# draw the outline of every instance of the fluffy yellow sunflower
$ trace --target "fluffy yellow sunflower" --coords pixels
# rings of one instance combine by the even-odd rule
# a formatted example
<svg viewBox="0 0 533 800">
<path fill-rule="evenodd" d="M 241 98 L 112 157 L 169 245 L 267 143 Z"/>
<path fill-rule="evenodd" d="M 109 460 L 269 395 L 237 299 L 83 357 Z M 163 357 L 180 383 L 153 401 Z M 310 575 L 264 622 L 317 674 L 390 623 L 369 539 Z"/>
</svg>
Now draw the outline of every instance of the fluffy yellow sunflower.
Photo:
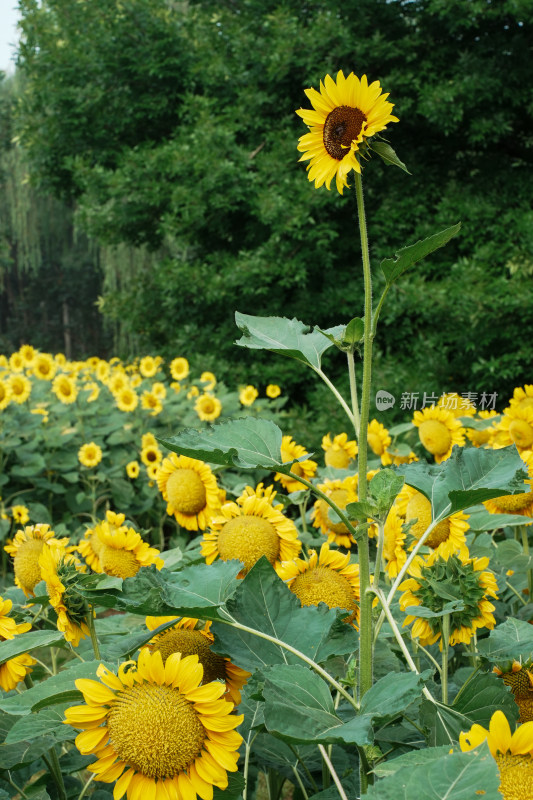
<svg viewBox="0 0 533 800">
<path fill-rule="evenodd" d="M 39 564 L 39 558 L 44 548 L 53 543 L 58 543 L 64 546 L 68 545 L 68 538 L 57 540 L 54 532 L 49 525 L 40 523 L 35 525 L 27 526 L 22 530 L 18 530 L 10 544 L 6 544 L 4 548 L 7 553 L 13 557 L 14 561 L 15 584 L 21 588 L 27 597 L 32 596 L 36 585 L 41 581 L 41 572 Z"/>
<path fill-rule="evenodd" d="M 357 442 L 354 440 L 348 440 L 348 434 L 344 432 L 331 438 L 329 433 L 322 438 L 321 448 L 325 451 L 325 465 L 331 467 L 338 469 L 347 469 L 358 452 Z"/>
<path fill-rule="evenodd" d="M 28 522 L 30 518 L 29 511 L 27 507 L 23 505 L 13 505 L 11 509 L 13 520 L 16 524 L 24 525 Z"/>
<path fill-rule="evenodd" d="M 125 578 L 135 576 L 141 567 L 153 564 L 159 569 L 163 568 L 164 562 L 159 556 L 159 551 L 143 541 L 142 537 L 132 527 L 125 525 L 125 515 L 107 510 L 105 519 L 92 528 L 86 531 L 84 539 L 78 546 L 78 551 L 85 559 L 88 565 L 96 572 L 103 572 L 114 577 Z"/>
<path fill-rule="evenodd" d="M 218 655 L 212 651 L 211 646 L 214 641 L 214 637 L 209 630 L 211 626 L 210 622 L 201 623 L 199 619 L 189 618 L 176 618 L 173 626 L 154 636 L 147 645 L 148 649 L 152 652 L 160 652 L 165 665 L 168 657 L 174 653 L 181 653 L 182 656 L 197 655 L 200 663 L 204 669 L 203 682 L 208 683 L 215 680 L 223 680 L 226 685 L 226 692 L 225 696 L 237 706 L 241 701 L 241 695 L 240 691 L 252 674 L 232 664 L 231 659 Z M 146 617 L 146 625 L 149 630 L 153 630 L 172 619 L 168 617 Z"/>
<path fill-rule="evenodd" d="M 465 444 L 464 429 L 459 421 L 451 411 L 437 407 L 426 407 L 421 411 L 414 411 L 413 423 L 419 430 L 419 437 L 422 444 L 434 457 L 436 462 L 440 463 L 450 456 L 454 445 L 462 446 Z"/>
<path fill-rule="evenodd" d="M 495 441 L 494 446 L 499 448 L 514 444 L 520 452 L 524 450 L 528 450 L 533 449 L 533 406 L 527 405 L 522 406 L 517 405 L 505 409 L 500 421 L 497 426 L 497 441 Z"/>
<path fill-rule="evenodd" d="M 95 372 L 97 378 L 101 383 L 106 384 L 109 378 L 110 370 L 110 366 L 108 362 L 102 359 L 98 363 L 96 367 Z"/>
<path fill-rule="evenodd" d="M 242 405 L 247 406 L 251 406 L 255 401 L 259 394 L 257 389 L 252 385 L 247 385 L 239 390 L 239 400 Z"/>
<path fill-rule="evenodd" d="M 32 386 L 31 382 L 25 375 L 19 374 L 12 374 L 7 380 L 10 392 L 10 400 L 18 404 L 21 404 L 25 402 L 31 394 Z"/>
<path fill-rule="evenodd" d="M 323 601 L 331 608 L 344 608 L 352 613 L 346 621 L 356 626 L 359 619 L 360 581 L 359 576 L 359 564 L 350 564 L 350 555 L 329 549 L 329 544 L 325 543 L 321 546 L 319 555 L 314 549 L 309 550 L 308 561 L 298 558 L 284 562 L 276 567 L 276 572 L 287 584 L 291 590 L 299 599 L 303 606 L 316 605 Z"/>
<path fill-rule="evenodd" d="M 115 396 L 130 385 L 130 381 L 126 373 L 121 369 L 115 369 L 111 374 L 107 380 L 107 385 L 112 394 Z"/>
<path fill-rule="evenodd" d="M 37 662 L 28 654 L 22 654 L 6 661 L 0 665 L 0 688 L 7 692 L 13 690 L 24 677 L 32 671 L 32 666 Z M 9 616 L 12 606 L 12 601 L 7 599 L 0 598 L 0 642 L 13 639 L 17 635 L 27 632 L 31 629 L 31 623 L 23 623 L 17 624 L 13 618 Z"/>
<path fill-rule="evenodd" d="M 403 528 L 403 519 L 395 506 L 392 506 L 387 517 L 384 528 L 384 544 L 383 553 L 386 563 L 386 570 L 388 575 L 392 580 L 396 577 L 406 562 L 407 558 L 405 547 L 406 534 Z"/>
<path fill-rule="evenodd" d="M 126 470 L 127 476 L 131 479 L 135 479 L 139 476 L 140 468 L 138 461 L 134 460 L 127 463 L 126 466 Z"/>
<path fill-rule="evenodd" d="M 533 451 L 528 450 L 522 451 L 521 456 L 527 467 L 529 477 L 524 481 L 530 487 L 529 491 L 511 495 L 502 496 L 490 499 L 483 503 L 489 512 L 499 514 L 515 514 L 529 517 L 533 516 Z"/>
<path fill-rule="evenodd" d="M 275 477 L 289 493 L 306 488 L 301 482 L 297 480 L 297 476 L 301 476 L 308 480 L 315 476 L 318 465 L 315 461 L 308 459 L 294 463 L 291 467 L 291 476 L 276 472 Z M 296 458 L 307 455 L 305 448 L 294 441 L 291 436 L 282 436 L 281 459 L 284 464 Z"/>
<path fill-rule="evenodd" d="M 170 369 L 171 375 L 175 381 L 179 381 L 183 380 L 188 377 L 190 370 L 189 363 L 187 359 L 183 357 L 174 358 L 170 364 Z"/>
<path fill-rule="evenodd" d="M 219 399 L 208 393 L 204 393 L 198 397 L 194 405 L 195 410 L 200 420 L 205 421 L 213 421 L 220 416 L 222 408 L 222 404 Z"/>
<path fill-rule="evenodd" d="M 212 391 L 216 385 L 217 381 L 215 375 L 210 371 L 203 371 L 200 376 L 200 382 L 205 383 L 205 391 L 208 392 Z"/>
<path fill-rule="evenodd" d="M 17 351 L 12 354 L 9 359 L 9 366 L 12 372 L 19 373 L 23 372 L 25 367 L 25 363 L 23 358 L 21 354 Z"/>
<path fill-rule="evenodd" d="M 158 464 L 163 460 L 163 455 L 157 444 L 154 439 L 154 443 L 149 443 L 143 446 L 140 456 L 143 464 L 148 467 L 152 464 Z"/>
<path fill-rule="evenodd" d="M 375 455 L 382 456 L 391 443 L 391 438 L 387 430 L 383 424 L 374 419 L 369 422 L 368 429 L 367 440 L 369 446 Z"/>
<path fill-rule="evenodd" d="M 52 380 L 57 372 L 57 365 L 51 354 L 47 353 L 38 353 L 33 363 L 32 370 L 36 378 L 43 380 Z"/>
<path fill-rule="evenodd" d="M 102 459 L 102 448 L 93 442 L 82 445 L 78 452 L 78 459 L 81 464 L 89 468 L 97 466 Z"/>
<path fill-rule="evenodd" d="M 467 521 L 469 517 L 464 512 L 460 511 L 438 523 L 425 542 L 425 545 L 442 555 L 454 553 L 460 553 L 463 557 L 468 557 L 468 551 L 465 535 L 470 526 Z M 408 532 L 418 540 L 423 536 L 432 521 L 432 511 L 430 501 L 421 493 L 411 487 L 407 487 L 406 493 L 408 493 L 409 497 L 405 511 L 405 523 L 413 522 Z"/>
<path fill-rule="evenodd" d="M 340 546 L 349 549 L 356 541 L 342 521 L 334 522 L 329 518 L 330 506 L 324 499 L 320 498 L 314 504 L 311 514 L 312 524 L 322 532 L 327 538 L 329 544 L 333 542 Z M 348 476 L 343 479 L 326 480 L 317 487 L 335 502 L 341 509 L 345 509 L 348 503 L 357 501 L 357 476 Z"/>
<path fill-rule="evenodd" d="M 281 389 L 279 385 L 275 384 L 268 384 L 265 391 L 267 397 L 274 399 L 278 397 L 281 393 Z"/>
<path fill-rule="evenodd" d="M 399 121 L 391 112 L 394 104 L 387 102 L 388 93 L 383 95 L 378 80 L 368 85 L 366 74 L 360 79 L 351 73 L 345 78 L 343 72 L 339 71 L 335 80 L 328 74 L 320 85 L 320 93 L 312 88 L 304 90 L 314 110 L 300 109 L 296 112 L 309 128 L 310 132 L 299 138 L 298 150 L 303 153 L 299 161 L 308 161 L 308 179 L 315 182 L 316 189 L 325 184 L 328 190 L 334 176 L 338 190 L 342 195 L 350 170 L 361 173 L 361 164 L 358 156 L 366 152 L 366 140 L 385 129 L 388 123 Z"/>
<path fill-rule="evenodd" d="M 530 660 L 525 665 L 516 660 L 510 665 L 506 665 L 502 668 L 495 666 L 493 672 L 502 678 L 504 684 L 510 687 L 520 712 L 519 723 L 528 722 L 533 721 L 533 666 Z"/>
<path fill-rule="evenodd" d="M 85 601 L 77 589 L 81 566 L 76 557 L 66 551 L 64 547 L 58 543 L 53 543 L 43 549 L 39 557 L 42 578 L 46 583 L 46 588 L 51 604 L 57 615 L 57 628 L 73 647 L 77 647 L 81 639 L 90 634 L 86 621 L 87 609 Z"/>
<path fill-rule="evenodd" d="M 163 411 L 163 406 L 159 398 L 152 392 L 146 390 L 142 392 L 141 399 L 141 407 L 146 410 L 150 412 L 151 416 L 156 416 Z"/>
<path fill-rule="evenodd" d="M 201 461 L 172 453 L 169 457 L 164 459 L 159 469 L 157 480 L 158 488 L 167 504 L 167 514 L 173 515 L 180 526 L 192 531 L 205 530 L 208 526 L 212 517 L 220 511 L 220 497 L 216 479 L 209 466 Z"/>
<path fill-rule="evenodd" d="M 9 384 L 7 380 L 0 380 L 0 411 L 4 410 L 9 404 L 11 399 L 11 390 Z"/>
<path fill-rule="evenodd" d="M 117 408 L 124 412 L 132 412 L 137 408 L 139 400 L 138 396 L 134 389 L 130 386 L 125 386 L 117 392 L 114 395 Z"/>
<path fill-rule="evenodd" d="M 139 370 L 142 376 L 148 378 L 155 376 L 159 370 L 162 361 L 161 357 L 144 356 L 141 360 L 139 366 Z"/>
<path fill-rule="evenodd" d="M 461 643 L 468 644 L 474 635 L 477 629 L 485 627 L 491 629 L 495 626 L 494 606 L 487 598 L 497 598 L 497 583 L 493 574 L 485 570 L 489 562 L 488 558 L 466 558 L 458 554 L 442 555 L 434 551 L 425 559 L 416 557 L 409 569 L 410 578 L 402 582 L 399 588 L 403 593 L 399 599 L 401 611 L 409 610 L 403 625 L 413 624 L 412 637 L 419 638 L 423 647 L 439 641 L 439 647 L 442 648 L 442 617 L 417 618 L 415 606 L 423 606 L 435 612 L 441 612 L 450 601 L 450 595 L 465 604 L 463 610 L 452 612 L 450 616 L 450 631 L 449 642 L 451 646 Z M 436 593 L 440 584 L 443 590 L 441 594 Z"/>
<path fill-rule="evenodd" d="M 63 404 L 71 404 L 75 402 L 78 394 L 78 388 L 75 379 L 65 374 L 61 373 L 54 378 L 52 382 L 52 391 Z"/>
<path fill-rule="evenodd" d="M 493 713 L 490 721 L 488 730 L 475 723 L 469 731 L 460 733 L 459 742 L 462 751 L 470 751 L 486 741 L 491 753 L 497 764 L 500 776 L 500 782 L 499 791 L 505 800 L 528 800 L 532 797 L 533 777 L 533 722 L 527 722 L 519 726 L 512 735 L 509 723 L 502 710 L 498 710 Z"/>
<path fill-rule="evenodd" d="M 100 664 L 96 673 L 101 682 L 79 678 L 74 684 L 83 693 L 86 704 L 65 710 L 66 722 L 83 731 L 76 738 L 76 745 L 82 754 L 94 754 L 98 759 L 87 768 L 96 774 L 99 781 L 110 783 L 115 781 L 114 798 L 118 800 L 126 793 L 129 800 L 145 797 L 154 800 L 197 800 L 198 795 L 204 800 L 210 799 L 214 785 L 224 790 L 228 784 L 227 771 L 236 771 L 242 737 L 234 730 L 245 717 L 233 714 L 234 704 L 222 698 L 226 685 L 217 681 L 201 685 L 204 669 L 195 655 L 183 657 L 176 653 L 169 656 L 163 666 L 161 654 L 144 648 L 136 661 L 120 665 L 117 676 Z"/>
<path fill-rule="evenodd" d="M 23 344 L 19 349 L 19 353 L 23 360 L 25 367 L 31 367 L 35 358 L 37 354 L 36 349 L 32 346 L 27 344 Z"/>
<path fill-rule="evenodd" d="M 264 554 L 272 565 L 294 558 L 299 554 L 301 547 L 296 528 L 293 522 L 282 514 L 278 507 L 274 507 L 268 498 L 259 496 L 254 493 L 240 499 L 239 503 L 228 502 L 223 505 L 219 514 L 211 519 L 209 532 L 204 533 L 201 550 L 207 564 L 211 564 L 217 558 L 224 560 L 236 559 L 243 562 L 244 566 L 241 575 L 245 575 Z"/>
</svg>

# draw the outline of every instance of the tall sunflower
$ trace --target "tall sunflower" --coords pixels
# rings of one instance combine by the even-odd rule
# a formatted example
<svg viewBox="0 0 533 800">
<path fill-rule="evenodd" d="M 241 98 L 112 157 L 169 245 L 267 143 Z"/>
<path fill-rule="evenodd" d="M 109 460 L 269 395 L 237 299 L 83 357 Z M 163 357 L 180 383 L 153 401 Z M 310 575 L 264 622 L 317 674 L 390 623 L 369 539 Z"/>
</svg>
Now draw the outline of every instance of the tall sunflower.
<svg viewBox="0 0 533 800">
<path fill-rule="evenodd" d="M 208 526 L 212 517 L 220 510 L 220 494 L 216 479 L 211 469 L 205 462 L 185 456 L 172 453 L 169 457 L 164 459 L 158 471 L 157 480 L 158 488 L 167 504 L 167 514 L 174 516 L 179 525 L 188 530 L 205 530 Z"/>
<path fill-rule="evenodd" d="M 358 446 L 356 440 L 348 440 L 348 434 L 344 432 L 331 438 L 329 433 L 322 438 L 321 448 L 325 451 L 325 465 L 331 467 L 338 469 L 347 469 L 358 452 Z"/>
<path fill-rule="evenodd" d="M 434 551 L 425 560 L 419 557 L 414 560 L 409 570 L 411 577 L 403 582 L 399 587 L 403 592 L 399 602 L 402 611 L 408 611 L 403 626 L 413 623 L 412 636 L 419 639 L 423 647 L 439 641 L 439 647 L 442 647 L 442 617 L 425 618 L 416 616 L 416 606 L 423 606 L 439 614 L 450 601 L 450 596 L 462 602 L 465 607 L 450 614 L 450 646 L 460 643 L 469 644 L 477 629 L 485 627 L 491 629 L 495 626 L 494 605 L 488 598 L 496 598 L 497 583 L 493 574 L 485 570 L 489 562 L 488 558 L 466 558 L 457 554 L 441 555 Z"/>
<path fill-rule="evenodd" d="M 307 561 L 299 558 L 284 562 L 276 567 L 276 572 L 287 584 L 290 589 L 299 599 L 303 606 L 317 605 L 322 601 L 330 608 L 342 608 L 352 612 L 346 621 L 356 626 L 359 616 L 360 583 L 359 574 L 359 564 L 350 564 L 350 555 L 331 550 L 325 542 L 321 547 L 319 555 L 314 549 L 309 550 L 309 557 Z"/>
<path fill-rule="evenodd" d="M 32 368 L 33 373 L 39 380 L 52 380 L 55 375 L 57 369 L 57 365 L 52 356 L 48 353 L 38 353 L 33 363 Z"/>
<path fill-rule="evenodd" d="M 216 680 L 223 680 L 226 685 L 226 696 L 237 706 L 241 701 L 240 690 L 252 674 L 234 665 L 231 660 L 211 651 L 211 646 L 214 641 L 214 637 L 209 630 L 211 626 L 210 622 L 201 623 L 198 619 L 190 618 L 176 618 L 173 626 L 154 636 L 150 641 L 147 646 L 151 652 L 160 652 L 164 663 L 172 653 L 180 653 L 184 656 L 197 655 L 204 670 L 203 682 L 207 683 Z M 154 630 L 161 625 L 170 621 L 170 617 L 146 617 L 146 624 L 149 630 Z"/>
<path fill-rule="evenodd" d="M 93 442 L 82 444 L 78 452 L 78 459 L 81 464 L 89 468 L 97 466 L 102 459 L 102 450 L 99 445 Z"/>
<path fill-rule="evenodd" d="M 333 543 L 348 549 L 355 543 L 355 539 L 342 521 L 334 522 L 330 519 L 329 514 L 331 507 L 326 500 L 319 498 L 314 504 L 311 514 L 312 525 L 320 530 L 327 537 L 328 543 Z M 338 479 L 326 480 L 323 484 L 318 484 L 318 488 L 328 496 L 340 509 L 345 509 L 348 503 L 356 502 L 358 498 L 357 491 L 357 476 L 348 476 L 342 480 Z"/>
<path fill-rule="evenodd" d="M 461 732 L 459 739 L 460 746 L 462 751 L 470 751 L 486 741 L 491 753 L 497 764 L 500 776 L 500 782 L 499 790 L 505 800 L 528 800 L 532 797 L 533 777 L 533 722 L 527 722 L 523 724 L 512 734 L 508 720 L 500 709 L 493 713 L 490 721 L 488 730 L 475 723 L 468 732 Z"/>
<path fill-rule="evenodd" d="M 274 507 L 267 497 L 261 497 L 254 494 L 239 499 L 239 503 L 228 502 L 223 505 L 219 514 L 211 520 L 209 533 L 204 533 L 201 551 L 209 565 L 217 558 L 224 560 L 238 559 L 245 565 L 242 574 L 246 574 L 263 555 L 274 565 L 293 558 L 299 554 L 301 547 L 296 528 L 293 522 L 282 514 L 278 507 Z"/>
<path fill-rule="evenodd" d="M 18 530 L 10 544 L 6 544 L 4 548 L 7 553 L 13 557 L 14 561 L 15 584 L 21 588 L 27 597 L 32 596 L 36 585 L 41 581 L 41 571 L 39 563 L 39 558 L 43 550 L 53 543 L 58 543 L 65 547 L 68 543 L 68 538 L 56 540 L 55 533 L 48 524 L 39 523 L 35 525 L 26 526 L 23 530 Z"/>
<path fill-rule="evenodd" d="M 222 409 L 222 404 L 220 400 L 214 396 L 206 392 L 198 397 L 194 405 L 194 408 L 200 420 L 210 422 L 215 420 L 220 416 Z"/>
<path fill-rule="evenodd" d="M 12 401 L 18 404 L 22 404 L 27 400 L 31 393 L 32 387 L 31 381 L 24 375 L 20 374 L 13 374 L 8 379 L 8 384 L 10 391 L 10 396 Z"/>
<path fill-rule="evenodd" d="M 320 85 L 320 93 L 312 88 L 304 90 L 314 110 L 300 109 L 296 111 L 311 131 L 299 138 L 298 150 L 303 153 L 299 161 L 308 161 L 308 178 L 318 188 L 325 184 L 328 190 L 334 176 L 338 192 L 342 194 L 350 171 L 361 172 L 360 156 L 366 153 L 366 140 L 385 129 L 388 123 L 399 121 L 391 112 L 394 104 L 387 102 L 388 94 L 383 94 L 378 80 L 368 85 L 366 74 L 360 79 L 351 73 L 345 78 L 343 72 L 339 71 L 335 80 L 328 74 Z"/>
<path fill-rule="evenodd" d="M 32 666 L 37 662 L 28 654 L 22 654 L 6 661 L 0 665 L 0 688 L 7 692 L 13 690 L 24 677 L 32 671 Z M 23 623 L 17 624 L 13 618 L 9 616 L 12 606 L 12 601 L 7 599 L 0 598 L 0 642 L 13 639 L 17 635 L 24 633 L 31 629 L 31 623 Z"/>
<path fill-rule="evenodd" d="M 98 759 L 87 768 L 96 774 L 99 781 L 115 783 L 114 798 L 118 800 L 126 793 L 129 800 L 145 797 L 155 800 L 196 800 L 198 795 L 204 800 L 212 797 L 213 785 L 225 790 L 228 784 L 227 771 L 236 771 L 242 737 L 234 730 L 245 718 L 233 714 L 234 704 L 222 698 L 226 685 L 216 681 L 200 685 L 203 677 L 203 668 L 195 655 L 183 657 L 176 653 L 169 656 L 164 666 L 160 652 L 151 653 L 146 648 L 141 651 L 137 662 L 127 662 L 121 665 L 116 675 L 100 665 L 97 670 L 98 681 L 79 679 L 74 684 L 83 693 L 86 704 L 65 710 L 66 722 L 83 731 L 76 738 L 76 745 L 82 754 L 94 754 Z"/>
<path fill-rule="evenodd" d="M 454 445 L 462 446 L 465 444 L 464 429 L 459 421 L 450 410 L 434 406 L 425 408 L 421 411 L 414 411 L 413 424 L 419 429 L 419 437 L 422 444 L 434 457 L 436 462 L 440 463 L 450 456 Z"/>
<path fill-rule="evenodd" d="M 89 635 L 89 630 L 86 623 L 87 609 L 85 601 L 77 589 L 81 567 L 79 561 L 71 554 L 67 553 L 61 545 L 54 543 L 43 549 L 39 559 L 42 579 L 46 582 L 46 588 L 51 604 L 57 615 L 57 629 L 63 633 L 66 640 L 76 648 L 82 638 Z"/>
<path fill-rule="evenodd" d="M 287 492 L 294 492 L 305 488 L 301 482 L 297 480 L 297 476 L 301 476 L 309 480 L 315 475 L 318 466 L 317 463 L 309 459 L 293 463 L 290 470 L 291 475 L 286 475 L 282 473 L 276 473 L 274 477 L 280 482 Z M 303 446 L 296 443 L 291 436 L 286 435 L 282 437 L 281 452 L 281 461 L 285 463 L 308 454 Z"/>
</svg>

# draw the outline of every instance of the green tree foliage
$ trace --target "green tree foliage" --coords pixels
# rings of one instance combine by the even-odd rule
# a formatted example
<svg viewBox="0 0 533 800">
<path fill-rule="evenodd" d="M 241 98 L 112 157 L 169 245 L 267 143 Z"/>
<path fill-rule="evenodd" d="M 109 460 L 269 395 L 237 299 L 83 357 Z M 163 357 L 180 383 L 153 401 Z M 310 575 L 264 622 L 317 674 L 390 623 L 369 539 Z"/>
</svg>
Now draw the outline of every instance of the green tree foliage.
<svg viewBox="0 0 533 800">
<path fill-rule="evenodd" d="M 178 2 L 171 0 L 96 0 L 73 3 L 69 0 L 21 0 L 23 17 L 19 64 L 25 86 L 17 112 L 17 127 L 34 175 L 44 189 L 76 201 L 78 218 L 90 234 L 107 245 L 144 249 L 133 259 L 109 259 L 109 288 L 103 310 L 140 335 L 142 343 L 168 353 L 209 354 L 202 363 L 220 369 L 221 359 L 235 362 L 233 310 L 254 314 L 287 314 L 327 328 L 361 313 L 362 283 L 359 254 L 354 246 L 355 204 L 352 192 L 315 191 L 297 160 L 296 141 L 306 130 L 293 110 L 308 103 L 302 90 L 341 68 L 381 80 L 401 121 L 386 133 L 412 175 L 385 166 L 375 157 L 364 173 L 373 262 L 392 255 L 399 247 L 463 220 L 462 235 L 406 276 L 392 292 L 378 337 L 378 383 L 392 391 L 498 391 L 506 399 L 512 386 L 530 379 L 525 369 L 532 352 L 522 332 L 533 323 L 532 287 L 533 216 L 530 200 L 532 106 L 526 95 L 533 37 L 529 0 L 346 0 L 342 4 L 324 0 L 241 0 Z M 298 383 L 293 364 L 248 358 L 239 352 L 243 379 Z M 408 355 L 398 356 L 406 340 L 412 342 Z"/>
</svg>

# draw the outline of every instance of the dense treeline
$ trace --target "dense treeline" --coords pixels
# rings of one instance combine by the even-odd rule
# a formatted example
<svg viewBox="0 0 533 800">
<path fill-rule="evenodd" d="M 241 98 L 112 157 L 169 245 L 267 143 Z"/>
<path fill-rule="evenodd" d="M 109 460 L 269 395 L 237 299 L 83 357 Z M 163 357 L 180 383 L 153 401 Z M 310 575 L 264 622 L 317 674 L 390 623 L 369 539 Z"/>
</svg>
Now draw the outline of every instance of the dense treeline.
<svg viewBox="0 0 533 800">
<path fill-rule="evenodd" d="M 308 103 L 302 90 L 341 68 L 381 80 L 401 120 L 387 134 L 412 176 L 373 160 L 364 176 L 374 264 L 406 244 L 462 220 L 462 235 L 407 276 L 391 294 L 378 338 L 377 384 L 392 391 L 497 391 L 506 398 L 508 387 L 530 381 L 532 306 L 533 213 L 530 200 L 532 107 L 526 95 L 533 38 L 530 0 L 346 0 L 342 3 L 257 0 L 182 3 L 171 0 L 100 0 L 74 4 L 69 0 L 22 0 L 22 35 L 18 65 L 21 87 L 13 123 L 36 185 L 76 208 L 76 223 L 106 250 L 102 262 L 106 275 L 103 309 L 138 346 L 168 354 L 198 354 L 206 368 L 237 369 L 248 380 L 275 379 L 297 389 L 301 374 L 291 363 L 235 351 L 234 308 L 252 314 L 283 314 L 325 327 L 360 315 L 362 292 L 353 195 L 314 190 L 297 160 L 296 141 L 306 131 L 293 110 Z"/>
</svg>

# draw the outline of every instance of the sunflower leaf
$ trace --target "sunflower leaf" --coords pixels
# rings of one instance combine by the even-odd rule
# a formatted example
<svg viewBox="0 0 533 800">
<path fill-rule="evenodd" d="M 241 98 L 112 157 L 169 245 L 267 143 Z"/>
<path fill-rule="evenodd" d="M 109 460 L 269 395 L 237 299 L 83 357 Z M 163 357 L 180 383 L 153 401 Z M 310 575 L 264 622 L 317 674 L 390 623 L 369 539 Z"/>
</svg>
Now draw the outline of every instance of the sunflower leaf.
<svg viewBox="0 0 533 800">
<path fill-rule="evenodd" d="M 382 140 L 383 141 L 371 141 L 369 144 L 370 149 L 377 153 L 381 157 L 385 164 L 397 166 L 410 175 L 411 174 L 404 163 L 399 158 L 393 148 L 387 142 Z"/>
<path fill-rule="evenodd" d="M 528 487 L 524 485 L 523 479 L 527 476 L 525 466 L 514 445 L 498 450 L 487 450 L 476 448 L 464 448 L 454 447 L 450 458 L 438 465 L 431 465 L 420 462 L 397 467 L 397 472 L 403 475 L 406 483 L 419 491 L 429 499 L 432 505 L 433 519 L 441 520 L 459 511 L 492 498 L 508 494 L 527 491 Z"/>
<path fill-rule="evenodd" d="M 344 332 L 346 326 L 340 325 L 327 329 L 323 332 L 316 330 L 296 319 L 290 319 L 283 317 L 259 317 L 235 312 L 235 322 L 244 335 L 235 344 L 252 349 L 264 349 L 299 360 L 316 370 L 320 370 L 322 354 L 333 345 L 328 334 L 336 338 Z"/>
<path fill-rule="evenodd" d="M 248 417 L 207 426 L 204 430 L 186 429 L 170 439 L 157 439 L 161 444 L 178 454 L 224 466 L 235 466 L 245 469 L 262 468 L 281 471 L 289 471 L 291 465 L 297 461 L 306 460 L 313 454 L 309 453 L 289 462 L 283 463 L 281 453 L 282 433 L 280 428 L 270 420 L 252 417 Z"/>
<path fill-rule="evenodd" d="M 2 642 L 2 651 L 0 657 L 0 664 L 4 663 L 9 660 L 39 647 L 48 646 L 58 646 L 64 643 L 64 638 L 62 633 L 56 630 L 49 630 L 45 631 L 33 631 L 17 635 L 13 640 L 7 640 Z"/>
<path fill-rule="evenodd" d="M 402 248 L 396 253 L 394 258 L 389 258 L 382 261 L 380 266 L 387 282 L 390 285 L 395 281 L 411 266 L 421 260 L 434 251 L 444 245 L 459 232 L 462 223 L 458 223 L 453 226 L 429 237 L 425 240 L 421 240 L 412 245 Z"/>
<path fill-rule="evenodd" d="M 515 660 L 525 662 L 533 657 L 533 626 L 528 622 L 514 618 L 510 618 L 491 631 L 488 637 L 478 642 L 478 652 L 492 663 L 498 663 Z"/>
</svg>

